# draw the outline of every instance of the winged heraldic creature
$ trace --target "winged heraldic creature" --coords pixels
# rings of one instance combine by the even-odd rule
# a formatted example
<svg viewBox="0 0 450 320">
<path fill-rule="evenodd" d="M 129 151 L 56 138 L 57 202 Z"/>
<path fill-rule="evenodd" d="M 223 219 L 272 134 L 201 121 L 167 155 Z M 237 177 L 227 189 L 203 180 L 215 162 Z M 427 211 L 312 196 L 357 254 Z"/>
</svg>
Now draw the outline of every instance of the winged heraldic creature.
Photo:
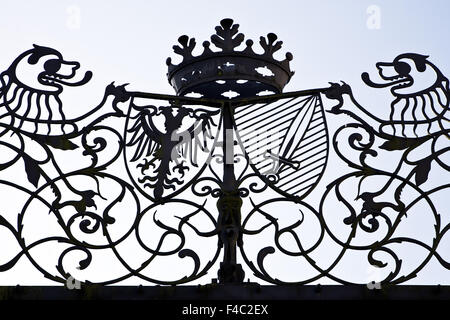
<svg viewBox="0 0 450 320">
<path fill-rule="evenodd" d="M 137 180 L 145 187 L 153 188 L 154 199 L 162 199 L 165 189 L 176 189 L 175 185 L 182 185 L 185 173 L 191 166 L 198 167 L 198 151 L 208 152 L 208 141 L 215 138 L 211 131 L 211 126 L 216 126 L 212 117 L 219 114 L 220 110 L 211 111 L 199 108 L 195 109 L 179 106 L 164 106 L 156 107 L 152 105 L 144 107 L 133 105 L 134 109 L 139 110 L 136 116 L 130 118 L 135 121 L 127 131 L 131 136 L 126 145 L 135 148 L 133 155 L 129 162 L 140 162 L 135 166 L 140 169 L 141 177 Z M 156 119 L 163 117 L 163 129 L 158 126 Z M 151 167 L 152 173 L 147 172 Z"/>
</svg>

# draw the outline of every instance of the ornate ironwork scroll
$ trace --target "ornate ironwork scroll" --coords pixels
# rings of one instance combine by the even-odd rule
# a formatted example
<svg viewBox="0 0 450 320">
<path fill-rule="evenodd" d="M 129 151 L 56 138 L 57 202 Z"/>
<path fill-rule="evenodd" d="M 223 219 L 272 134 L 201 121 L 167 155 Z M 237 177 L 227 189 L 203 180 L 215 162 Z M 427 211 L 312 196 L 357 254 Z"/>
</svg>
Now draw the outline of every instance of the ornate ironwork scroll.
<svg viewBox="0 0 450 320">
<path fill-rule="evenodd" d="M 392 62 L 376 64 L 381 80 L 373 80 L 367 72 L 362 74 L 363 82 L 374 89 L 390 87 L 392 98 L 388 117 L 376 115 L 356 100 L 348 83 L 330 83 L 331 87 L 279 94 L 291 75 L 287 62 L 270 61 L 273 52 L 281 47 L 272 33 L 260 41 L 266 52 L 260 58 L 251 49 L 253 42 L 247 41 L 246 56 L 233 51 L 244 39 L 233 22 L 225 19 L 211 40 L 222 50 L 220 63 L 230 59 L 237 64 L 250 57 L 277 70 L 276 76 L 257 86 L 260 75 L 253 72 L 247 88 L 251 92 L 269 87 L 277 93 L 265 96 L 247 95 L 237 78 L 231 79 L 242 97 L 225 99 L 216 90 L 212 97 L 205 94 L 211 90 L 198 74 L 197 87 L 183 82 L 182 70 L 199 68 L 198 61 L 215 58 L 208 42 L 203 44 L 205 51 L 200 59 L 191 56 L 195 42 L 181 36 L 176 52 L 186 57 L 181 67 L 170 65 L 170 77 L 184 94 L 194 87 L 206 96 L 198 98 L 127 91 L 124 85 L 108 84 L 101 102 L 85 114 L 72 119 L 66 117 L 60 95 L 66 88 L 88 84 L 92 72 L 79 73 L 80 63 L 65 60 L 59 51 L 37 45 L 20 55 L 1 76 L 0 146 L 1 150 L 0 181 L 2 202 L 0 220 L 2 248 L 0 254 L 0 272 L 14 271 L 20 261 L 27 260 L 46 278 L 63 284 L 72 276 L 86 283 L 115 284 L 134 279 L 155 284 L 184 284 L 218 272 L 220 283 L 244 281 L 246 269 L 263 281 L 276 284 L 305 284 L 324 280 L 344 284 L 367 283 L 367 278 L 354 277 L 356 268 L 374 268 L 379 271 L 381 284 L 399 284 L 416 277 L 434 260 L 443 269 L 450 269 L 450 261 L 443 251 L 450 227 L 445 200 L 449 195 L 449 81 L 426 56 L 411 53 L 399 55 Z M 326 111 L 322 99 L 336 104 Z M 413 229 L 403 228 L 409 221 L 413 221 Z M 405 234 L 405 230 L 416 230 L 416 234 Z M 337 169 L 339 165 L 347 171 L 343 174 Z"/>
</svg>

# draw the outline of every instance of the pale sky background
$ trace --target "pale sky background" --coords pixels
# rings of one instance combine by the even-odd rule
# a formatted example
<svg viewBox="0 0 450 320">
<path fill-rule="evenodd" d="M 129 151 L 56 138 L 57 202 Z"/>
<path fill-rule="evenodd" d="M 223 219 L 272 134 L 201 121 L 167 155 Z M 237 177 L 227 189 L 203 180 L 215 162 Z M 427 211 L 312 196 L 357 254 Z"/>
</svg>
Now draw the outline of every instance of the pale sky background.
<svg viewBox="0 0 450 320">
<path fill-rule="evenodd" d="M 374 113 L 389 114 L 388 102 L 391 97 L 375 97 L 372 90 L 362 83 L 360 76 L 363 71 L 373 72 L 377 61 L 392 61 L 399 53 L 412 52 L 430 55 L 430 60 L 441 69 L 444 75 L 450 75 L 450 67 L 448 34 L 450 30 L 450 2 L 445 0 L 362 1 L 268 1 L 264 0 L 256 1 L 131 1 L 12 1 L 2 0 L 0 15 L 0 32 L 2 39 L 0 54 L 0 70 L 5 70 L 19 54 L 37 44 L 56 48 L 69 60 L 80 61 L 82 70 L 92 70 L 94 75 L 90 83 L 71 94 L 77 99 L 64 100 L 68 116 L 81 115 L 99 102 L 107 84 L 114 80 L 116 84 L 130 83 L 128 90 L 173 94 L 173 90 L 167 81 L 165 60 L 169 56 L 178 61 L 172 49 L 179 36 L 185 34 L 196 38 L 198 48 L 195 52 L 201 52 L 201 42 L 208 40 L 221 19 L 232 18 L 240 25 L 240 31 L 255 41 L 255 47 L 260 36 L 273 31 L 284 43 L 279 57 L 289 50 L 294 57 L 290 68 L 296 72 L 284 92 L 328 86 L 328 81 L 344 80 L 351 85 L 356 97 L 365 105 L 370 105 Z M 26 283 L 31 284 L 50 284 L 22 258 L 19 271 L 0 273 L 0 284 Z M 450 273 L 434 262 L 431 268 L 422 271 L 423 276 L 413 280 L 420 284 L 450 283 Z M 379 28 L 370 28 L 368 9 L 375 5 L 380 11 Z M 283 265 L 288 280 L 294 279 L 298 269 Z M 421 221 L 415 221 L 410 230 L 413 234 L 421 233 Z M 326 115 L 331 130 L 342 122 Z M 215 276 L 216 268 L 199 282 L 206 283 Z M 341 272 L 349 280 L 354 272 L 350 267 Z M 439 199 L 443 208 L 449 203 L 442 194 Z M 445 258 L 449 259 L 450 241 L 447 240 Z M 448 174 L 437 178 L 442 180 L 442 184 L 448 183 Z M 316 197 L 324 192 L 325 183 L 318 188 Z M 365 268 L 358 281 L 365 281 Z M 334 166 L 335 158 L 331 157 L 328 164 Z M 319 200 L 312 194 L 311 204 Z M 448 223 L 450 218 L 446 216 L 441 223 Z M 256 280 L 247 269 L 247 277 Z M 352 257 L 346 267 L 352 265 Z M 130 283 L 146 283 L 139 280 Z"/>
</svg>

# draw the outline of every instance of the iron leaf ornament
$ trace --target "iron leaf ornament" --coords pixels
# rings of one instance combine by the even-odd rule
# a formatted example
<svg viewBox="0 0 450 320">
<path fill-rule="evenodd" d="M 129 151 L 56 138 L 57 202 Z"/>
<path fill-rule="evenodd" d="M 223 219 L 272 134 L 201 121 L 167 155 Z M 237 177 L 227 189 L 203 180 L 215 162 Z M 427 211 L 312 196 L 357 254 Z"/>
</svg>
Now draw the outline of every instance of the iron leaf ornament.
<svg viewBox="0 0 450 320">
<path fill-rule="evenodd" d="M 428 56 L 412 53 L 400 54 L 390 62 L 377 62 L 374 76 L 364 71 L 360 80 L 375 92 L 389 88 L 392 99 L 390 105 L 365 107 L 357 101 L 349 84 L 332 82 L 329 87 L 283 93 L 283 89 L 294 73 L 290 70 L 291 52 L 281 62 L 272 56 L 283 44 L 273 32 L 259 39 L 263 54 L 254 53 L 252 39 L 246 39 L 232 19 L 223 19 L 210 40 L 203 42 L 203 52 L 198 56 L 192 55 L 197 44 L 194 38 L 182 35 L 172 50 L 183 58 L 177 66 L 168 58 L 168 81 L 175 88 L 176 96 L 126 90 L 126 85 L 107 84 L 101 101 L 83 115 L 68 119 L 60 93 L 89 84 L 93 74 L 52 48 L 36 45 L 18 56 L 0 76 L 0 184 L 4 206 L 0 212 L 0 229 L 19 249 L 9 257 L 10 251 L 1 252 L 0 272 L 14 272 L 17 262 L 27 259 L 46 278 L 62 284 L 75 275 L 81 282 L 109 285 L 135 279 L 158 285 L 172 285 L 192 282 L 217 272 L 218 283 L 243 283 L 247 269 L 263 282 L 277 284 L 306 284 L 325 279 L 341 284 L 366 284 L 366 280 L 339 271 L 347 256 L 381 272 L 381 285 L 393 285 L 409 281 L 420 273 L 433 258 L 445 269 L 450 269 L 450 262 L 442 252 L 442 245 L 448 238 L 447 213 L 436 200 L 449 195 L 449 105 L 449 82 Z M 306 263 L 312 272 L 287 275 L 277 273 L 271 261 L 282 258 L 283 263 Z M 419 214 L 422 235 L 404 235 L 402 226 Z M 401 245 L 413 246 L 423 251 L 422 255 L 402 256 Z M 156 276 L 150 272 L 152 268 L 169 270 L 176 263 L 181 272 Z M 117 269 L 99 267 L 106 256 Z M 347 122 L 332 131 L 328 124 L 338 120 Z M 325 246 L 328 262 L 316 257 Z M 49 258 L 37 253 L 37 248 L 51 252 Z M 76 256 L 78 269 L 69 263 Z M 324 100 L 335 105 L 326 110 Z M 313 203 L 312 191 L 320 200 Z M 9 201 L 17 193 L 19 201 Z M 201 255 L 212 244 L 207 255 Z M 336 171 L 340 164 L 344 173 Z M 327 180 L 327 173 L 335 177 Z"/>
</svg>

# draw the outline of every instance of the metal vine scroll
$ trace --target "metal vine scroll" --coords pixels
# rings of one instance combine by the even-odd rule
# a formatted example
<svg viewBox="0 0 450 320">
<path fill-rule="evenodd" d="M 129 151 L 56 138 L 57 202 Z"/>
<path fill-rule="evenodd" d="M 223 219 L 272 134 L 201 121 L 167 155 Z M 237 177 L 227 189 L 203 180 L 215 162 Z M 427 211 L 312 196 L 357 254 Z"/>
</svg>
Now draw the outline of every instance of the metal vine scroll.
<svg viewBox="0 0 450 320">
<path fill-rule="evenodd" d="M 210 40 L 220 51 L 212 51 L 209 41 L 203 43 L 204 51 L 200 57 L 192 57 L 195 40 L 183 35 L 174 50 L 184 58 L 177 67 L 168 59 L 169 80 L 177 91 L 177 96 L 127 91 L 124 85 L 109 84 L 100 103 L 84 115 L 68 119 L 61 96 L 63 90 L 88 84 L 93 73 L 80 71 L 80 63 L 65 60 L 59 51 L 37 45 L 20 55 L 0 77 L 0 147 L 1 151 L 0 180 L 2 205 L 0 209 L 0 276 L 9 274 L 27 260 L 44 278 L 64 284 L 71 276 L 86 283 L 121 284 L 130 279 L 155 284 L 182 284 L 217 275 L 220 283 L 239 283 L 251 276 L 272 284 L 306 284 L 324 281 L 343 284 L 368 283 L 367 270 L 377 270 L 382 285 L 402 283 L 422 274 L 432 262 L 445 270 L 450 269 L 450 259 L 447 253 L 450 222 L 446 200 L 450 194 L 449 81 L 426 56 L 410 53 L 398 55 L 392 62 L 376 63 L 379 80 L 363 72 L 362 81 L 372 89 L 389 88 L 392 96 L 390 105 L 375 107 L 389 111 L 385 116 L 374 113 L 374 107 L 364 107 L 355 98 L 348 83 L 333 83 L 327 88 L 281 93 L 293 73 L 289 70 L 290 52 L 282 62 L 273 59 L 273 53 L 282 47 L 274 33 L 260 39 L 264 54 L 257 54 L 252 50 L 253 41 L 247 39 L 244 51 L 235 50 L 245 39 L 231 19 L 224 19 Z M 334 105 L 326 110 L 324 100 Z M 413 228 L 405 227 L 412 220 Z"/>
</svg>

